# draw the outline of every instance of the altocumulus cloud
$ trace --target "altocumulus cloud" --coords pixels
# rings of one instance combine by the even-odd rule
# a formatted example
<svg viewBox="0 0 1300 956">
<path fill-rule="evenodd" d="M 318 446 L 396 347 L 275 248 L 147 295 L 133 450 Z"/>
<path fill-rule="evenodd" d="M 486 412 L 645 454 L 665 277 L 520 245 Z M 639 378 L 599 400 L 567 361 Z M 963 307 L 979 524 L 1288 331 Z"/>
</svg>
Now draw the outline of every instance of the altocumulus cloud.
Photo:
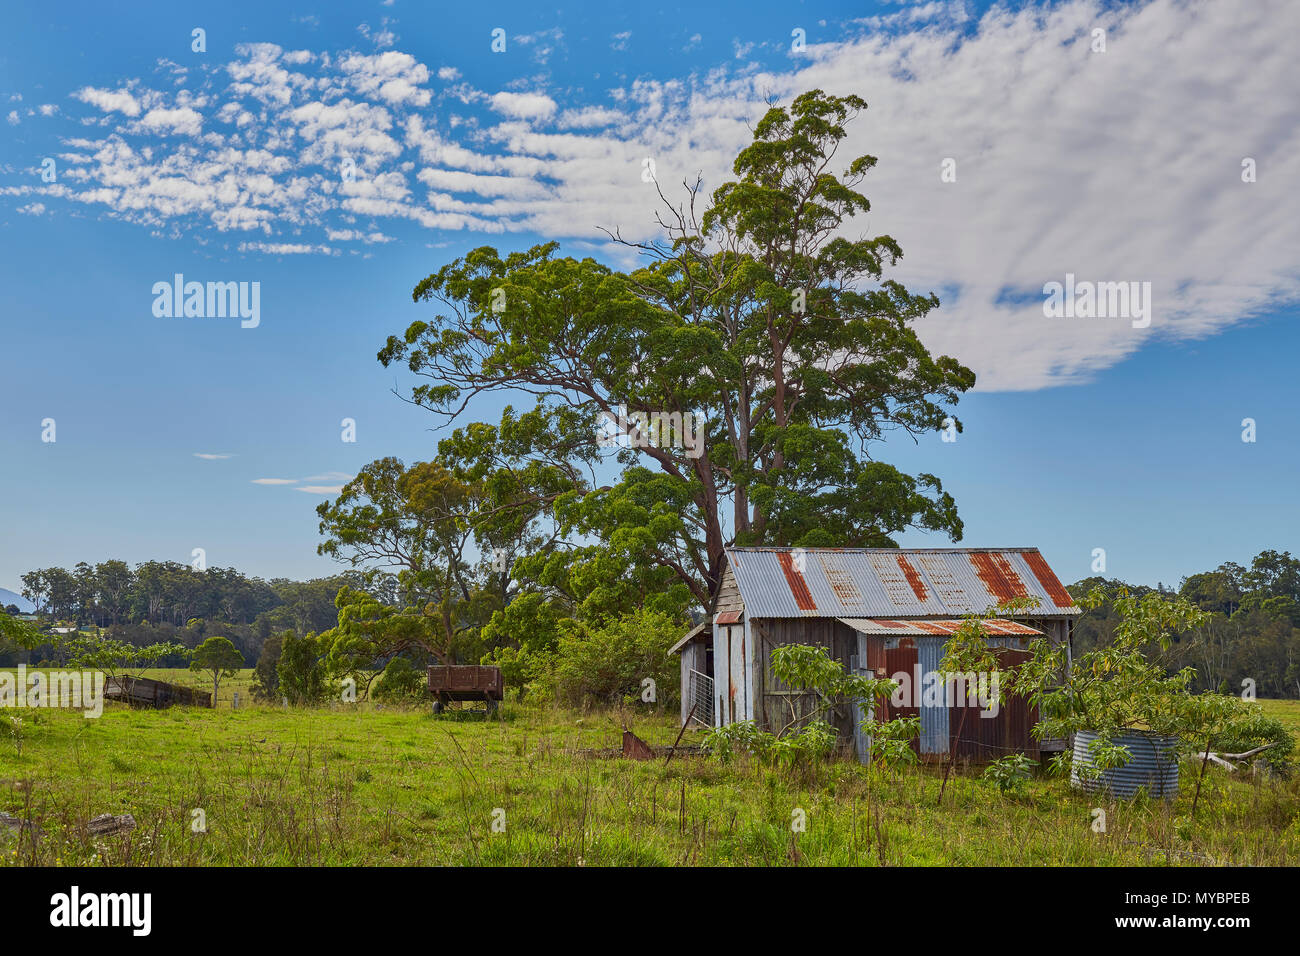
<svg viewBox="0 0 1300 956">
<path fill-rule="evenodd" d="M 1285 38 L 1300 32 L 1300 5 L 1282 0 L 1222 4 L 1159 0 L 1120 8 L 1094 0 L 1069 0 L 1048 6 L 996 7 L 972 22 L 962 3 L 926 2 L 868 21 L 810 32 L 808 46 L 771 70 L 731 55 L 706 74 L 637 80 L 610 91 L 607 102 L 568 102 L 534 78 L 509 90 L 475 90 L 452 64 L 423 64 L 408 52 L 288 51 L 269 43 L 243 45 L 226 68 L 194 79 L 160 62 L 157 89 L 144 77 L 70 91 L 72 107 L 36 122 L 76 126 L 62 135 L 64 175 L 51 185 L 22 170 L 0 192 L 25 203 L 38 196 L 49 213 L 89 206 L 142 226 L 225 233 L 243 254 L 354 255 L 379 236 L 409 237 L 411 228 L 536 234 L 588 244 L 616 225 L 631 239 L 653 236 L 654 189 L 640 179 L 643 158 L 652 156 L 665 191 L 701 172 L 707 190 L 724 180 L 771 94 L 786 100 L 807 88 L 862 95 L 871 106 L 854 124 L 840 156 L 875 155 L 880 161 L 863 186 L 874 207 L 852 230 L 892 234 L 908 254 L 893 274 L 915 290 L 942 289 L 943 306 L 920 326 L 926 343 L 975 367 L 983 389 L 1030 389 L 1084 380 L 1153 340 L 1203 337 L 1300 295 L 1300 207 L 1290 186 L 1300 178 L 1300 76 Z M 1069 273 L 1097 281 L 1150 281 L 1154 292 L 1151 327 L 1101 320 L 1051 320 L 1042 316 L 1042 286 Z M 1258 181 L 1244 184 L 1240 165 L 1248 156 L 1257 163 Z M 941 163 L 955 160 L 956 182 L 941 182 Z M 1095 28 L 1106 30 L 1106 52 L 1091 50 Z M 563 38 L 535 36 L 538 51 Z M 338 487 L 304 480 L 301 491 Z"/>
</svg>

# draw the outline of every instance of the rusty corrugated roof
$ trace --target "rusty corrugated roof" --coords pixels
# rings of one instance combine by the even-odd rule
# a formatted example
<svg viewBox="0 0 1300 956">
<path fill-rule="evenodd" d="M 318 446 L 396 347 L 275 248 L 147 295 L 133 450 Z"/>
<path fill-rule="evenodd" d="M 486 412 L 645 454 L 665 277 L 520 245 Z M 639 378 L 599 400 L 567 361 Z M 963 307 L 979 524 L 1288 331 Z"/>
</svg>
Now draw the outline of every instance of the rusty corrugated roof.
<svg viewBox="0 0 1300 956">
<path fill-rule="evenodd" d="M 1019 617 L 1064 617 L 1082 613 L 1036 548 L 856 549 L 727 548 L 727 554 L 748 614 L 752 617 L 923 618 L 958 618 L 966 614 L 981 613 L 1012 597 L 1028 597 L 1039 604 Z"/>
<path fill-rule="evenodd" d="M 845 624 L 862 633 L 869 634 L 914 636 L 921 635 L 949 635 L 954 633 L 964 624 L 964 619 L 891 620 L 885 619 L 838 618 Z M 1043 636 L 1042 631 L 1019 622 L 1008 620 L 986 620 L 981 623 L 984 634 L 994 636 Z"/>
</svg>

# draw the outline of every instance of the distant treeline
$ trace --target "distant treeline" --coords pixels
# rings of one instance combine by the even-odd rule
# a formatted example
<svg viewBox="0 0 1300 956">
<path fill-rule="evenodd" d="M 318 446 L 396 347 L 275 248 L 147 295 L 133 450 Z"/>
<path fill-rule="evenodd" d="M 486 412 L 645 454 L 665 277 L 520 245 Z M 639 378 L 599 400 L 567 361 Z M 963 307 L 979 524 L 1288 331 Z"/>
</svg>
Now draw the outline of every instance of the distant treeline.
<svg viewBox="0 0 1300 956">
<path fill-rule="evenodd" d="M 93 566 L 83 562 L 71 570 L 50 567 L 22 575 L 23 594 L 38 607 L 42 625 L 63 624 L 104 627 L 110 635 L 141 646 L 171 639 L 191 648 L 213 633 L 229 637 L 252 667 L 270 635 L 294 630 L 299 636 L 327 631 L 339 624 L 335 598 L 341 587 L 362 588 L 364 578 L 355 571 L 303 582 L 248 577 L 233 569 L 211 568 L 200 573 L 181 563 L 148 561 L 132 569 L 124 561 L 110 560 Z M 1256 556 L 1247 568 L 1231 562 L 1184 579 L 1176 590 L 1093 577 L 1068 586 L 1076 599 L 1098 586 L 1140 594 L 1154 591 L 1183 597 L 1212 614 L 1206 626 L 1176 637 L 1173 656 L 1175 668 L 1191 666 L 1197 671 L 1197 688 L 1239 693 L 1250 680 L 1258 697 L 1300 697 L 1300 561 L 1286 552 L 1267 550 Z M 1079 654 L 1110 639 L 1116 620 L 1107 604 L 1084 614 L 1076 623 L 1074 645 Z M 396 595 L 375 590 L 370 591 L 381 604 L 400 604 Z M 0 666 L 16 663 L 13 649 L 0 648 Z M 484 648 L 475 647 L 466 659 L 477 660 Z M 527 643 L 522 633 L 508 643 Z"/>
<path fill-rule="evenodd" d="M 1067 588 L 1077 599 L 1093 587 L 1125 587 L 1137 595 L 1156 590 L 1172 595 L 1177 594 L 1212 614 L 1206 626 L 1174 638 L 1173 655 L 1176 669 L 1190 666 L 1197 671 L 1196 689 L 1212 689 L 1239 695 L 1252 681 L 1256 697 L 1300 698 L 1300 561 L 1286 552 L 1267 550 L 1256 556 L 1248 568 L 1229 561 L 1212 571 L 1193 574 L 1182 581 L 1178 589 L 1154 588 L 1095 577 L 1081 581 Z M 1076 623 L 1074 645 L 1077 653 L 1108 642 L 1117 622 L 1108 605 L 1088 612 Z"/>
<path fill-rule="evenodd" d="M 132 568 L 123 560 L 110 560 L 94 565 L 82 562 L 70 570 L 58 567 L 34 570 L 22 575 L 23 595 L 35 605 L 41 626 L 101 627 L 112 637 L 143 646 L 162 641 L 176 641 L 190 648 L 215 632 L 230 638 L 252 667 L 269 635 L 291 629 L 301 634 L 334 627 L 338 615 L 333 602 L 340 586 L 358 584 L 359 576 L 351 572 L 302 582 L 279 578 L 268 581 L 228 568 L 210 568 L 202 572 L 177 562 L 148 561 Z M 15 664 L 13 649 L 0 649 L 0 664 Z M 12 614 L 19 610 L 12 605 L 5 609 Z"/>
</svg>

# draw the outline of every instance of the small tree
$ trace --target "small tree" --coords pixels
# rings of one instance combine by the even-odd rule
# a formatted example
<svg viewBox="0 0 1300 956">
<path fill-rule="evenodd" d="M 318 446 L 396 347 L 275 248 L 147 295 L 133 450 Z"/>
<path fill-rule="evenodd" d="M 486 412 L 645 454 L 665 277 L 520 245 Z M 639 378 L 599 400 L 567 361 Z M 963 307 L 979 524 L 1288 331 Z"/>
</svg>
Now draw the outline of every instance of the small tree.
<svg viewBox="0 0 1300 956">
<path fill-rule="evenodd" d="M 70 665 L 77 668 L 102 671 L 111 680 L 120 677 L 124 679 L 140 678 L 148 669 L 158 666 L 162 659 L 170 656 L 187 657 L 190 651 L 177 642 L 160 642 L 145 646 L 138 646 L 128 642 L 96 635 L 79 635 L 64 645 Z"/>
<path fill-rule="evenodd" d="M 949 679 L 971 675 L 1000 673 L 999 650 L 988 643 L 984 621 L 1025 611 L 1037 604 L 1036 600 L 1028 598 L 1013 598 L 987 610 L 983 615 L 968 615 L 945 645 L 943 658 L 940 663 L 939 676 L 947 687 Z M 950 743 L 938 800 L 942 802 L 955 760 L 957 746 L 962 741 L 967 715 L 977 691 L 972 681 L 964 680 L 968 700 L 961 710 L 956 731 L 956 740 Z M 990 707 L 996 702 L 989 700 Z"/>
<path fill-rule="evenodd" d="M 213 707 L 216 707 L 220 681 L 225 678 L 235 676 L 244 665 L 243 657 L 228 638 L 214 635 L 206 639 L 194 652 L 193 659 L 190 664 L 190 670 L 197 672 L 205 672 L 211 674 L 213 683 Z"/>
<path fill-rule="evenodd" d="M 49 638 L 26 622 L 19 620 L 8 612 L 0 615 L 0 650 L 7 644 L 12 644 L 24 650 L 31 651 L 44 644 L 49 642 Z M 18 609 L 13 607 L 13 614 L 17 615 Z"/>
<path fill-rule="evenodd" d="M 284 633 L 280 657 L 276 666 L 281 694 L 295 704 L 312 703 L 323 700 L 329 688 L 323 659 L 327 648 L 324 641 L 313 632 L 301 637 L 292 631 Z"/>
<path fill-rule="evenodd" d="M 1079 603 L 1086 609 L 1098 608 L 1108 601 L 1118 618 L 1111 643 L 1080 654 L 1070 664 L 1065 644 L 1053 645 L 1044 638 L 1031 643 L 1031 657 L 1019 670 L 1014 688 L 1039 709 L 1040 719 L 1033 732 L 1040 737 L 1065 737 L 1083 730 L 1097 735 L 1089 745 L 1090 766 L 1078 768 L 1081 775 L 1094 777 L 1110 769 L 1125 766 L 1133 755 L 1115 739 L 1131 732 L 1183 738 L 1200 734 L 1217 720 L 1203 702 L 1199 704 L 1189 690 L 1197 672 L 1188 666 L 1170 675 L 1167 656 L 1174 634 L 1200 627 L 1209 616 L 1182 598 L 1171 600 L 1158 592 L 1136 595 L 1121 587 L 1113 596 L 1101 588 L 1093 588 Z"/>
<path fill-rule="evenodd" d="M 1194 819 L 1206 770 L 1211 759 L 1232 770 L 1233 766 L 1228 759 L 1241 760 L 1264 754 L 1273 769 L 1285 773 L 1290 771 L 1289 760 L 1294 747 L 1294 736 L 1278 718 L 1265 714 L 1258 703 L 1233 696 L 1210 692 L 1188 697 L 1183 703 L 1182 712 L 1183 733 L 1188 742 L 1196 742 L 1200 766 L 1190 814 Z M 1237 753 L 1216 754 L 1215 748 Z"/>
</svg>

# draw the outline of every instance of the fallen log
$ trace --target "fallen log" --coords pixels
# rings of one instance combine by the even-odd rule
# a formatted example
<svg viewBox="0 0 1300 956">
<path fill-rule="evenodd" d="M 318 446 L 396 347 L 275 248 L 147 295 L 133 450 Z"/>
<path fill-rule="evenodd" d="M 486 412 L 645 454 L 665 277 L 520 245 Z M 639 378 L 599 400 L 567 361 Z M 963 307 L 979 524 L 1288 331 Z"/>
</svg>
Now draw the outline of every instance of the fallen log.
<svg viewBox="0 0 1300 956">
<path fill-rule="evenodd" d="M 131 814 L 116 816 L 110 813 L 104 813 L 93 818 L 87 823 L 85 828 L 88 834 L 94 836 L 103 836 L 131 830 L 135 828 L 136 822 Z"/>
<path fill-rule="evenodd" d="M 1240 753 L 1219 753 L 1206 750 L 1205 757 L 1211 762 L 1224 767 L 1230 772 L 1234 772 L 1239 768 L 1231 761 L 1244 761 L 1278 745 L 1274 742 Z"/>
<path fill-rule="evenodd" d="M 43 833 L 42 829 L 33 822 L 16 817 L 0 810 L 0 833 L 11 834 L 17 834 L 30 833 L 34 839 L 39 839 Z"/>
</svg>

